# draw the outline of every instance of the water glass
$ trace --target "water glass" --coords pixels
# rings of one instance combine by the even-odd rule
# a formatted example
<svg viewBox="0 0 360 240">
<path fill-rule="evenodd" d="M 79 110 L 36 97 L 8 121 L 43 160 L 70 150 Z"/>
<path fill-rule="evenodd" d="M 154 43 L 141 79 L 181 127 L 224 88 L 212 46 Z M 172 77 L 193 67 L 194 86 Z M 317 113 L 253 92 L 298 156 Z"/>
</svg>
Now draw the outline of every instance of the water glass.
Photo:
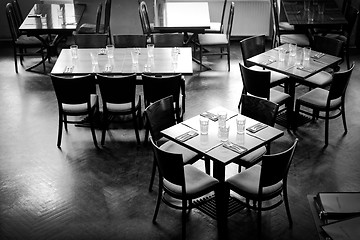
<svg viewBox="0 0 360 240">
<path fill-rule="evenodd" d="M 295 65 L 300 66 L 298 65 L 302 65 L 303 55 L 303 51 L 298 51 L 296 52 L 295 61 Z"/>
<path fill-rule="evenodd" d="M 107 45 L 106 48 L 106 50 L 108 58 L 113 58 L 114 56 L 114 47 L 115 49 L 114 45 Z"/>
<path fill-rule="evenodd" d="M 244 133 L 245 129 L 246 118 L 244 116 L 240 115 L 238 115 L 237 119 L 236 117 L 237 129 L 237 133 L 241 134 Z"/>
<path fill-rule="evenodd" d="M 218 114 L 218 121 L 219 127 L 221 126 L 225 126 L 226 124 L 227 116 L 227 112 L 225 111 L 219 111 Z"/>
<path fill-rule="evenodd" d="M 279 61 L 283 62 L 284 60 L 285 62 L 286 49 L 282 47 L 279 47 L 278 50 L 279 57 L 278 55 Z"/>
<path fill-rule="evenodd" d="M 304 61 L 308 61 L 310 60 L 311 48 L 309 47 L 304 47 L 303 50 L 303 59 Z"/>
<path fill-rule="evenodd" d="M 199 121 L 200 123 L 200 134 L 204 134 L 204 135 L 208 134 L 209 120 L 209 119 L 204 117 L 200 117 Z"/>
<path fill-rule="evenodd" d="M 71 53 L 71 57 L 74 59 L 78 58 L 78 46 L 76 45 L 71 45 L 70 48 Z"/>
<path fill-rule="evenodd" d="M 131 55 L 132 59 L 132 63 L 133 65 L 137 65 L 138 63 L 138 59 L 139 53 L 138 49 L 134 48 L 133 50 L 132 48 Z"/>
<path fill-rule="evenodd" d="M 98 65 L 98 54 L 96 53 L 91 52 L 90 54 L 93 67 L 94 65 Z"/>
<path fill-rule="evenodd" d="M 292 57 L 296 56 L 297 46 L 296 44 L 291 44 L 290 42 L 289 47 L 289 52 L 291 57 Z"/>
<path fill-rule="evenodd" d="M 154 44 L 147 44 L 147 49 L 148 57 L 150 58 L 154 57 Z"/>
<path fill-rule="evenodd" d="M 224 126 L 219 126 L 219 133 L 220 139 L 223 143 L 224 142 L 228 141 L 229 135 L 230 126 L 225 124 Z"/>
<path fill-rule="evenodd" d="M 41 24 L 44 26 L 48 25 L 47 24 L 47 14 L 44 14 L 40 16 Z"/>
</svg>

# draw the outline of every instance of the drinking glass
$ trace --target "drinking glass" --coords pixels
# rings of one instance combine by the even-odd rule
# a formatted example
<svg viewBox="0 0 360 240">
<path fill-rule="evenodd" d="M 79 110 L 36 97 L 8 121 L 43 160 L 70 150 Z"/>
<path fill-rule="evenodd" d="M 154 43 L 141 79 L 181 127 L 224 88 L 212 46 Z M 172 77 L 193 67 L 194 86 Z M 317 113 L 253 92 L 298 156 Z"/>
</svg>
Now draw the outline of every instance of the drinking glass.
<svg viewBox="0 0 360 240">
<path fill-rule="evenodd" d="M 152 58 L 154 55 L 154 44 L 147 44 L 147 49 L 148 57 Z"/>
<path fill-rule="evenodd" d="M 311 48 L 309 47 L 304 47 L 303 50 L 303 60 L 305 61 L 309 61 L 311 52 Z"/>
<path fill-rule="evenodd" d="M 71 57 L 74 59 L 78 58 L 78 46 L 76 45 L 71 45 L 70 48 L 71 53 Z"/>
<path fill-rule="evenodd" d="M 44 14 L 40 16 L 41 24 L 44 26 L 48 25 L 47 24 L 47 14 Z"/>
<path fill-rule="evenodd" d="M 237 119 L 236 117 L 237 129 L 237 133 L 242 134 L 240 133 L 244 133 L 245 129 L 246 118 L 244 116 L 240 115 L 238 115 Z"/>
<path fill-rule="evenodd" d="M 138 63 L 138 59 L 139 53 L 137 49 L 135 48 L 133 49 L 132 49 L 131 53 L 132 61 L 133 65 L 137 65 Z"/>
<path fill-rule="evenodd" d="M 200 117 L 199 121 L 200 123 L 200 134 L 204 134 L 204 135 L 208 134 L 209 120 L 209 119 L 204 117 Z"/>
<path fill-rule="evenodd" d="M 229 135 L 230 126 L 225 124 L 224 126 L 219 126 L 219 133 L 220 139 L 223 143 L 224 142 L 228 141 Z"/>
<path fill-rule="evenodd" d="M 278 55 L 279 61 L 280 61 L 283 62 L 281 61 L 285 61 L 285 59 L 286 52 L 285 48 L 281 47 L 278 48 L 279 57 Z"/>
<path fill-rule="evenodd" d="M 114 47 L 115 49 L 114 45 L 107 45 L 106 48 L 106 50 L 108 58 L 113 58 L 114 56 Z"/>
<path fill-rule="evenodd" d="M 91 52 L 90 54 L 91 56 L 92 65 L 98 65 L 98 54 L 96 53 Z"/>
<path fill-rule="evenodd" d="M 218 114 L 218 120 L 219 126 L 225 126 L 226 124 L 227 115 L 226 111 L 219 111 Z"/>
<path fill-rule="evenodd" d="M 289 44 L 289 52 L 291 57 L 294 57 L 296 54 L 297 49 L 297 45 L 295 44 Z"/>
</svg>

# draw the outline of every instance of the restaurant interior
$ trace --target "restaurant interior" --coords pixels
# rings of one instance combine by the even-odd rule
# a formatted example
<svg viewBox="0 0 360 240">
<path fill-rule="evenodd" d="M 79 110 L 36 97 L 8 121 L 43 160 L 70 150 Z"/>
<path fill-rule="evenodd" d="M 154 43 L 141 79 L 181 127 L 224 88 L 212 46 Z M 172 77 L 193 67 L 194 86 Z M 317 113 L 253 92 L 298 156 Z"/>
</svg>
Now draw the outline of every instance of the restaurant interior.
<svg viewBox="0 0 360 240">
<path fill-rule="evenodd" d="M 216 157 L 206 154 L 190 165 L 203 176 L 209 174 L 218 188 L 227 190 L 228 179 L 246 172 L 254 167 L 265 168 L 265 155 L 274 155 L 286 151 L 296 143 L 286 177 L 280 181 L 287 188 L 278 198 L 287 197 L 292 219 L 290 225 L 286 203 L 268 211 L 259 211 L 249 208 L 243 195 L 230 191 L 231 197 L 222 202 L 219 196 L 215 202 L 235 207 L 233 212 L 223 218 L 222 206 L 216 205 L 214 217 L 201 205 L 214 194 L 222 196 L 223 190 L 214 190 L 202 200 L 197 201 L 185 218 L 185 231 L 181 211 L 161 203 L 154 223 L 153 218 L 161 185 L 170 186 L 168 180 L 161 181 L 162 177 L 157 169 L 151 192 L 149 188 L 154 164 L 154 146 L 148 137 L 155 138 L 151 128 L 149 134 L 149 116 L 144 111 L 155 102 L 145 103 L 145 81 L 141 70 L 157 72 L 154 65 L 135 70 L 130 53 L 134 50 L 131 42 L 126 42 L 129 56 L 122 58 L 123 63 L 118 75 L 127 75 L 126 60 L 136 76 L 135 97 L 140 96 L 139 140 L 136 135 L 131 117 L 112 117 L 113 122 L 105 128 L 94 118 L 94 124 L 89 124 L 89 118 L 75 117 L 82 122 L 76 125 L 70 124 L 59 133 L 59 107 L 54 78 L 72 79 L 85 74 L 80 68 L 69 70 L 66 53 L 70 56 L 70 46 L 76 44 L 74 33 L 62 38 L 54 45 L 44 47 L 45 55 L 41 56 L 41 51 L 36 51 L 37 56 L 17 57 L 17 73 L 14 64 L 14 50 L 8 23 L 4 13 L 0 25 L 3 30 L 0 34 L 0 103 L 0 132 L 2 137 L 0 143 L 0 239 L 52 239 L 56 240 L 81 239 L 202 239 L 292 239 L 297 240 L 328 239 L 321 227 L 324 223 L 319 221 L 313 198 L 320 192 L 360 192 L 360 122 L 360 94 L 360 61 L 358 20 L 356 19 L 348 42 L 342 42 L 340 57 L 335 57 L 328 74 L 334 82 L 342 72 L 351 71 L 344 97 L 347 133 L 341 116 L 329 121 L 328 134 L 325 127 L 327 121 L 317 116 L 293 123 L 299 113 L 292 111 L 292 115 L 280 114 L 300 103 L 298 99 L 311 91 L 330 91 L 332 85 L 320 86 L 295 82 L 293 90 L 285 83 L 270 85 L 272 90 L 291 96 L 293 106 L 276 104 L 279 109 L 279 115 L 274 124 L 265 127 L 282 133 L 272 139 L 263 143 L 251 150 L 265 149 L 265 154 L 249 166 L 239 168 L 236 156 L 224 166 L 224 183 L 216 176 Z M 277 58 L 282 39 L 274 41 L 273 0 L 262 0 L 269 8 L 265 23 L 244 23 L 240 15 L 243 2 L 258 2 L 254 0 L 227 0 L 223 32 L 209 33 L 195 32 L 181 37 L 189 44 L 175 48 L 181 52 L 175 70 L 173 56 L 167 60 L 172 72 L 180 72 L 183 83 L 182 104 L 183 116 L 175 121 L 177 126 L 211 109 L 222 107 L 236 114 L 243 114 L 240 99 L 245 94 L 251 95 L 250 88 L 245 89 L 243 69 L 252 69 L 246 66 L 242 41 L 255 36 L 264 36 L 265 56 L 275 52 Z M 145 32 L 139 11 L 140 1 L 130 0 L 112 0 L 111 7 L 110 27 L 105 30 L 106 0 L 63 0 L 26 1 L 18 0 L 23 18 L 35 18 L 28 15 L 34 4 L 86 4 L 85 9 L 73 32 L 78 33 L 80 26 L 95 27 L 97 7 L 102 4 L 102 32 L 108 45 L 115 44 L 114 59 L 120 59 L 114 36 L 131 35 L 141 35 L 147 37 L 148 44 L 158 32 Z M 210 54 L 218 50 L 218 45 L 204 45 L 200 48 L 203 34 L 225 34 L 230 21 L 232 1 L 235 9 L 231 36 L 223 50 L 230 57 Z M 209 4 L 210 20 L 220 21 L 224 0 L 196 0 L 188 1 L 172 0 L 169 2 L 205 2 Z M 298 68 L 281 70 L 287 79 L 298 79 L 315 78 L 324 68 L 314 73 Z M 255 56 L 250 62 L 261 67 L 260 72 L 276 72 L 274 65 L 281 64 L 280 60 L 257 61 Z M 184 53 L 183 47 L 189 49 L 190 72 L 181 70 L 180 56 Z M 323 29 L 316 25 L 323 32 L 308 31 L 312 51 L 316 52 L 312 41 L 315 34 L 331 38 L 325 32 L 339 29 Z M 106 65 L 104 71 L 90 70 L 89 75 L 109 75 L 119 69 Z M 145 0 L 151 21 L 155 17 L 154 0 Z M 284 8 L 280 7 L 279 21 L 287 20 Z M 164 194 L 164 199 L 178 205 L 182 202 Z M 359 0 L 351 0 L 350 7 L 360 9 Z M 340 10 L 345 0 L 332 0 Z M 99 111 L 104 111 L 104 100 L 99 96 Z M 139 56 L 146 55 L 147 47 L 145 43 Z M 277 3 L 289 1 L 298 4 L 301 0 L 278 0 Z M 52 32 L 44 37 L 55 40 L 56 36 Z M 4 10 L 6 5 L 11 0 L 0 0 Z M 95 138 L 91 137 L 90 125 L 94 127 Z M 104 91 L 97 86 L 96 94 L 102 95 Z M 190 145 L 190 151 L 203 152 Z M 189 146 L 179 140 L 178 145 Z M 272 199 L 262 205 L 273 204 Z M 68 87 L 68 92 L 79 91 Z M 86 60 L 92 66 L 89 54 Z M 96 48 L 104 52 L 105 46 Z M 174 74 L 164 71 L 164 76 Z M 167 47 L 173 54 L 174 47 Z M 104 142 L 101 136 L 106 131 Z M 247 28 L 242 25 L 255 24 Z M 79 45 L 78 53 L 80 58 L 81 49 Z M 298 43 L 298 49 L 305 47 Z M 236 131 L 234 125 L 229 131 Z M 164 85 L 157 90 L 168 88 Z M 32 49 L 24 53 L 34 53 Z M 210 162 L 210 172 L 206 167 Z M 260 19 L 264 16 L 251 16 Z M 35 64 L 34 68 L 26 69 Z"/>
</svg>

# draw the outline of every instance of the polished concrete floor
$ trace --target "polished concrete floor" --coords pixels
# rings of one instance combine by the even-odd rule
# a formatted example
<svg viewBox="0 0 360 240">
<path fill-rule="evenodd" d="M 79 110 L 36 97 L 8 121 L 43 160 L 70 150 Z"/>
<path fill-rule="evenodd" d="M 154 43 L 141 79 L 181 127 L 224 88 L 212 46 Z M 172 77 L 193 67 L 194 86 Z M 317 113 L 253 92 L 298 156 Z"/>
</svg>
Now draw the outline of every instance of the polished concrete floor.
<svg viewBox="0 0 360 240">
<path fill-rule="evenodd" d="M 70 126 L 69 132 L 63 134 L 63 141 L 61 150 L 56 147 L 58 117 L 57 102 L 49 75 L 33 72 L 27 72 L 20 66 L 19 74 L 15 73 L 11 47 L 2 47 L 0 58 L 0 239 L 144 239 L 181 239 L 181 213 L 162 204 L 156 225 L 151 222 L 157 194 L 156 184 L 152 193 L 148 191 L 152 156 L 149 146 L 137 146 L 134 132 L 128 124 L 114 125 L 107 135 L 105 146 L 98 149 L 94 147 L 89 129 Z M 262 239 L 319 239 L 306 196 L 322 191 L 360 191 L 360 185 L 360 125 L 359 121 L 360 111 L 360 70 L 356 65 L 347 93 L 346 104 L 347 120 L 349 132 L 344 136 L 341 119 L 331 120 L 329 146 L 324 149 L 324 124 L 322 120 L 300 127 L 295 135 L 279 125 L 275 126 L 286 131 L 285 135 L 272 144 L 272 151 L 276 152 L 287 147 L 296 136 L 300 140 L 290 169 L 288 187 L 290 204 L 294 225 L 291 230 L 288 226 L 284 205 L 263 214 L 262 223 Z M 227 72 L 226 61 L 217 57 L 209 57 L 204 63 L 212 66 L 213 70 L 200 72 L 198 64 L 194 63 L 194 75 L 186 77 L 186 108 L 185 119 L 194 116 L 202 111 L 220 105 L 236 111 L 242 86 L 238 63 L 241 59 L 238 41 L 233 41 L 231 71 Z M 228 239 L 259 239 L 255 212 L 243 210 L 228 218 Z M 218 236 L 217 222 L 195 208 L 189 215 L 187 226 L 187 239 L 225 239 L 225 236 Z M 236 166 L 229 164 L 226 175 L 230 176 L 236 172 Z M 353 50 L 353 60 L 360 66 L 358 54 Z M 307 89 L 299 87 L 296 94 L 300 94 Z M 47 63 L 47 71 L 51 71 L 52 63 Z M 25 65 L 32 64 L 31 60 L 25 59 Z M 199 162 L 195 165 L 203 169 L 203 163 Z M 100 131 L 96 133 L 100 141 Z M 140 136 L 144 139 L 143 129 Z M 139 86 L 139 93 L 143 92 Z"/>
</svg>

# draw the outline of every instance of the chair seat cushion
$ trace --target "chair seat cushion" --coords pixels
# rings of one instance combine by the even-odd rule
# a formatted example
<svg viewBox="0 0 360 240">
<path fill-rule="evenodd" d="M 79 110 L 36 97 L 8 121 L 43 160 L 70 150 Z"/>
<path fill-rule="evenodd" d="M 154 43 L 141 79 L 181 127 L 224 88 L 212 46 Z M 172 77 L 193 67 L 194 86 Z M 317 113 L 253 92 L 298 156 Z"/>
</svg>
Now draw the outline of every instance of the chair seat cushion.
<svg viewBox="0 0 360 240">
<path fill-rule="evenodd" d="M 290 78 L 286 75 L 275 71 L 271 71 L 270 69 L 271 74 L 270 85 L 272 86 L 279 85 L 279 84 L 284 82 Z M 259 66 L 254 66 L 256 65 L 252 66 L 251 65 L 250 69 L 258 71 L 261 71 L 265 69 Z M 266 70 L 264 71 L 268 71 L 270 70 Z"/>
<path fill-rule="evenodd" d="M 20 35 L 20 37 L 16 40 L 15 44 L 18 45 L 29 45 L 38 46 L 40 47 L 44 45 L 39 39 L 33 36 Z M 44 38 L 47 39 L 47 36 Z"/>
<path fill-rule="evenodd" d="M 198 38 L 199 42 L 199 44 L 204 46 L 207 45 L 226 45 L 228 44 L 228 40 L 226 34 L 214 34 L 208 33 L 210 34 L 199 34 Z"/>
<path fill-rule="evenodd" d="M 87 103 L 84 103 L 80 104 L 62 104 L 63 110 L 65 112 L 71 114 L 79 114 L 83 113 L 85 114 L 88 112 Z M 98 99 L 98 96 L 95 94 L 91 94 L 90 97 L 91 108 L 94 108 L 97 103 Z"/>
<path fill-rule="evenodd" d="M 271 88 L 270 91 L 270 98 L 269 100 L 278 104 L 281 105 L 288 99 L 290 98 L 290 95 L 286 93 L 282 92 L 279 91 Z"/>
<path fill-rule="evenodd" d="M 299 101 L 302 105 L 310 107 L 315 107 L 321 109 L 325 109 L 329 92 L 330 91 L 320 88 L 316 88 L 312 90 L 299 97 L 297 100 L 297 102 Z M 338 107 L 341 103 L 341 96 L 340 98 L 332 100 L 330 103 L 330 109 L 333 109 Z"/>
<path fill-rule="evenodd" d="M 282 34 L 280 37 L 281 44 L 282 43 L 288 43 L 297 44 L 299 46 L 309 46 L 310 44 L 309 40 L 307 36 L 303 34 Z"/>
<path fill-rule="evenodd" d="M 85 23 L 83 24 L 79 27 L 78 33 L 83 34 L 87 34 L 96 33 L 96 24 Z M 99 33 L 104 33 L 104 24 L 100 24 Z"/>
<path fill-rule="evenodd" d="M 218 180 L 210 176 L 204 172 L 191 165 L 186 165 L 184 166 L 184 170 L 186 189 L 186 194 L 190 196 L 195 195 L 200 192 L 209 188 L 212 187 L 218 183 Z M 167 189 L 176 194 L 181 195 L 182 190 L 180 185 L 175 185 L 164 179 L 164 185 Z"/>
<path fill-rule="evenodd" d="M 105 103 L 107 108 L 109 112 L 118 113 L 127 112 L 131 111 L 131 106 L 132 106 L 131 102 L 127 103 L 118 104 L 110 103 Z M 135 103 L 135 107 L 136 109 L 139 105 L 139 100 L 137 99 Z"/>
<path fill-rule="evenodd" d="M 282 30 L 289 31 L 293 31 L 295 30 L 294 26 L 290 24 L 287 22 L 279 22 L 279 29 Z"/>
<path fill-rule="evenodd" d="M 205 33 L 220 33 L 221 23 L 219 22 L 210 22 L 210 29 L 205 29 Z"/>
<path fill-rule="evenodd" d="M 184 164 L 185 164 L 192 161 L 193 159 L 200 158 L 198 154 L 196 152 L 192 151 L 187 148 L 180 145 L 172 141 L 166 141 L 166 142 L 161 145 L 160 144 L 160 149 L 161 149 L 168 152 L 180 154 L 181 153 L 183 157 L 183 160 Z"/>
<path fill-rule="evenodd" d="M 247 154 L 240 159 L 240 161 L 245 162 L 247 162 L 246 163 L 245 167 L 249 167 L 257 163 L 257 159 L 258 161 L 267 151 L 266 147 L 264 146 L 263 146 Z"/>
<path fill-rule="evenodd" d="M 331 83 L 332 79 L 332 75 L 329 73 L 325 71 L 322 71 L 318 73 L 303 80 L 306 82 L 311 84 L 315 86 L 316 87 L 320 87 L 322 88 L 327 86 Z"/>
<path fill-rule="evenodd" d="M 242 172 L 235 175 L 226 180 L 226 182 L 233 186 L 241 192 L 250 195 L 256 196 L 258 193 L 260 176 L 261 172 L 261 166 L 259 165 L 254 165 L 254 166 L 243 171 Z M 263 195 L 265 196 L 274 192 L 282 188 L 283 182 L 281 181 L 277 183 L 268 187 L 263 188 Z"/>
</svg>

